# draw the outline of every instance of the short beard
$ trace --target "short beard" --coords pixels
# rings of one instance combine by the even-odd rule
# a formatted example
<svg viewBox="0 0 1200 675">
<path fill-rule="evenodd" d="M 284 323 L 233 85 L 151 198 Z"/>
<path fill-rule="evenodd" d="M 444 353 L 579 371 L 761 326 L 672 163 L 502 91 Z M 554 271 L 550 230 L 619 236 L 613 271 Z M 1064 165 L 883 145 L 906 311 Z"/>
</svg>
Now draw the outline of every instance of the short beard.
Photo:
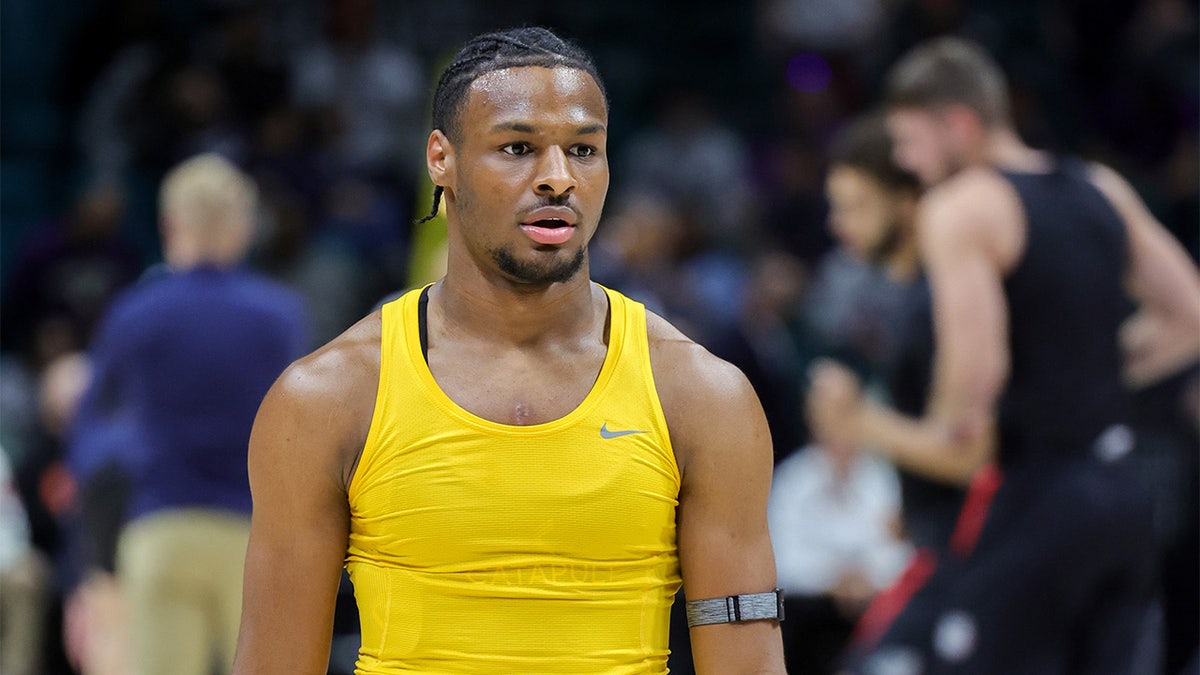
<svg viewBox="0 0 1200 675">
<path fill-rule="evenodd" d="M 901 238 L 900 225 L 896 218 L 891 218 L 885 228 L 885 233 L 867 255 L 868 262 L 877 266 L 884 265 L 899 248 Z"/>
<path fill-rule="evenodd" d="M 575 276 L 583 266 L 586 256 L 586 249 L 581 247 L 571 259 L 565 262 L 544 264 L 530 261 L 519 261 L 506 249 L 494 249 L 491 253 L 500 270 L 516 281 L 529 284 L 544 284 L 564 282 Z"/>
</svg>

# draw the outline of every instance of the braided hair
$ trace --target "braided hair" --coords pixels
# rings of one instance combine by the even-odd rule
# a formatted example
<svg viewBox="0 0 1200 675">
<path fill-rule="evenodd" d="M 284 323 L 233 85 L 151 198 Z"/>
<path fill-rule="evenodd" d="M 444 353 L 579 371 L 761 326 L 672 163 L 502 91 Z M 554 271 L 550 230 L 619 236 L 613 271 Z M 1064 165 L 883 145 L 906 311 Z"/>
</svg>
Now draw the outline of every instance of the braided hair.
<svg viewBox="0 0 1200 675">
<path fill-rule="evenodd" d="M 432 127 L 443 131 L 450 140 L 457 141 L 460 135 L 459 116 L 470 85 L 481 76 L 489 72 L 522 66 L 566 67 L 580 70 L 589 74 L 597 84 L 607 106 L 607 95 L 597 69 L 590 56 L 581 48 L 561 38 L 549 30 L 538 27 L 523 27 L 478 35 L 468 41 L 455 55 L 438 80 L 432 103 Z M 434 186 L 432 209 L 429 214 L 418 220 L 417 225 L 437 216 L 443 191 L 442 186 Z"/>
</svg>

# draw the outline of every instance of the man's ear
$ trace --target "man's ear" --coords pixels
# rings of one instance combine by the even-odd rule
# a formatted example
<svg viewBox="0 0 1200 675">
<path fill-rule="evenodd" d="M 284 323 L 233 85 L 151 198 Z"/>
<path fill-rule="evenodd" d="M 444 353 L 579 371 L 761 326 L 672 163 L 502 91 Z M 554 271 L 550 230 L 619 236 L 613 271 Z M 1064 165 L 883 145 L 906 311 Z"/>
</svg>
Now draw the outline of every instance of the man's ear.
<svg viewBox="0 0 1200 675">
<path fill-rule="evenodd" d="M 960 104 L 952 104 L 946 108 L 943 114 L 943 119 L 959 138 L 968 139 L 973 139 L 986 133 L 986 128 L 978 112 L 967 106 Z"/>
<path fill-rule="evenodd" d="M 427 144 L 426 156 L 428 173 L 433 184 L 445 188 L 452 188 L 452 181 L 454 165 L 454 150 L 449 140 L 441 130 L 435 128 L 430 134 Z"/>
</svg>

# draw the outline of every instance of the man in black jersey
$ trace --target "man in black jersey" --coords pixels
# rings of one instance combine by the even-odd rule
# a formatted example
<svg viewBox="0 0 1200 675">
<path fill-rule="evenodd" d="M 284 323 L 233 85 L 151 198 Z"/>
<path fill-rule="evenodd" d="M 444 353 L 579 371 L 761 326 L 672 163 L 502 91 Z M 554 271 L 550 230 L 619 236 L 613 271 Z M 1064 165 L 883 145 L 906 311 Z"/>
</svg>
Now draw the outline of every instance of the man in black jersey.
<svg viewBox="0 0 1200 675">
<path fill-rule="evenodd" d="M 1126 420 L 1126 389 L 1167 375 L 1200 357 L 1200 273 L 1125 181 L 1108 168 L 1048 155 L 1025 146 L 1013 129 L 1004 79 L 995 63 L 977 46 L 950 37 L 919 45 L 895 66 L 887 82 L 888 123 L 898 164 L 918 175 L 927 188 L 918 212 L 920 251 L 932 293 L 936 348 L 931 391 L 924 415 L 916 419 L 863 399 L 851 374 L 829 363 L 814 369 L 812 415 L 827 427 L 838 427 L 853 441 L 878 447 L 902 467 L 939 479 L 972 484 L 946 556 L 900 614 L 931 617 L 920 630 L 900 620 L 854 666 L 863 673 L 1129 673 L 1145 662 L 1145 628 L 1153 587 L 1153 550 L 1147 498 L 1125 458 L 1135 444 Z"/>
</svg>

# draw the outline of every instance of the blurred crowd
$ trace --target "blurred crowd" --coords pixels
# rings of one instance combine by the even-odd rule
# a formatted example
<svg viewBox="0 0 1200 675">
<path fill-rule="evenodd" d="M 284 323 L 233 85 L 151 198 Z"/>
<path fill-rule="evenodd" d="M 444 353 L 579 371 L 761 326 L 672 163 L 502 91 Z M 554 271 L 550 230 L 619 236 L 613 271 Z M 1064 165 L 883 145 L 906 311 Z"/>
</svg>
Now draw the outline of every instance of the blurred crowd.
<svg viewBox="0 0 1200 675">
<path fill-rule="evenodd" d="M 102 585 L 82 586 L 91 566 L 111 565 L 112 553 L 79 545 L 122 524 L 88 516 L 98 483 L 81 484 L 64 456 L 75 413 L 92 374 L 88 351 L 112 300 L 161 267 L 158 190 L 166 171 L 197 153 L 219 153 L 252 177 L 258 191 L 257 225 L 245 265 L 296 291 L 308 306 L 313 348 L 341 332 L 387 296 L 437 277 L 440 221 L 412 226 L 431 198 L 422 160 L 433 79 L 450 51 L 478 30 L 524 23 L 550 26 L 594 53 L 610 97 L 612 190 L 591 254 L 593 278 L 647 304 L 715 353 L 740 366 L 756 387 L 770 420 L 778 464 L 811 452 L 785 468 L 798 508 L 821 509 L 825 532 L 802 522 L 773 533 L 795 564 L 780 560 L 781 575 L 797 569 L 796 618 L 787 627 L 791 673 L 818 673 L 871 597 L 905 565 L 906 543 L 895 527 L 896 477 L 855 448 L 818 448 L 802 416 L 808 364 L 830 354 L 854 366 L 869 384 L 878 380 L 897 326 L 886 276 L 839 248 L 829 230 L 826 185 L 831 142 L 851 118 L 875 105 L 882 75 L 899 53 L 924 38 L 949 32 L 972 37 L 994 53 L 1010 77 L 1017 129 L 1036 146 L 1106 162 L 1124 174 L 1194 257 L 1200 247 L 1200 72 L 1196 0 L 760 0 L 754 3 L 612 0 L 602 3 L 327 0 L 83 0 L 66 7 L 26 0 L 4 0 L 0 17 L 3 171 L 0 175 L 0 460 L 5 483 L 0 540 L 2 673 L 97 672 L 96 627 L 79 626 L 77 605 L 121 602 Z M 1164 595 L 1163 632 L 1180 631 L 1184 643 L 1168 642 L 1164 662 L 1182 664 L 1196 648 L 1197 398 L 1194 369 L 1138 396 L 1147 471 L 1158 487 L 1164 578 L 1178 584 Z M 335 645 L 330 672 L 349 672 L 356 647 L 351 610 L 337 624 L 349 636 Z M 672 672 L 688 672 L 682 655 Z"/>
</svg>

